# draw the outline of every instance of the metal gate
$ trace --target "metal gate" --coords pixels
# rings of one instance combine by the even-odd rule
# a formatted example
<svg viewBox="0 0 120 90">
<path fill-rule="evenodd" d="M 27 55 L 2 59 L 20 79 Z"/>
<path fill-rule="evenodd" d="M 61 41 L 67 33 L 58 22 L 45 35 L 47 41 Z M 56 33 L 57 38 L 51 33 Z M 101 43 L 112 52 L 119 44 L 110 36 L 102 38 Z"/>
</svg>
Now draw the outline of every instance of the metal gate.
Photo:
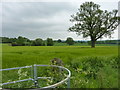
<svg viewBox="0 0 120 90">
<path fill-rule="evenodd" d="M 51 65 L 39 65 L 33 64 L 35 65 L 21 67 L 12 68 L 4 69 L 0 69 L 0 71 L 5 71 L 19 69 L 26 68 L 30 68 L 31 70 L 31 74 L 33 74 L 33 78 L 26 79 L 14 81 L 5 83 L 2 83 L 1 86 L 14 83 L 22 82 L 32 80 L 30 81 L 34 81 L 33 82 L 35 86 L 35 87 L 39 88 L 38 81 L 37 83 L 38 79 L 48 79 L 52 77 L 38 77 L 37 74 L 38 74 L 37 71 L 37 67 L 56 67 L 60 69 L 66 70 L 68 73 L 67 77 L 61 81 L 56 83 L 55 84 L 43 87 L 40 88 L 54 88 L 66 82 L 67 82 L 67 88 L 70 88 L 70 78 L 71 74 L 70 70 L 69 70 L 66 68 L 61 66 Z"/>
</svg>

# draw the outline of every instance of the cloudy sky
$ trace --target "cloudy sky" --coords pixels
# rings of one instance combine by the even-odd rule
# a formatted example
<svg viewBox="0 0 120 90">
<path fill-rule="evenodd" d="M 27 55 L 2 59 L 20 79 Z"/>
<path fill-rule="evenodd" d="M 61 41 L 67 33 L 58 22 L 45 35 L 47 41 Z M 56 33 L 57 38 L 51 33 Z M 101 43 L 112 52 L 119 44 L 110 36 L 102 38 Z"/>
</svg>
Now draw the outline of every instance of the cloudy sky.
<svg viewBox="0 0 120 90">
<path fill-rule="evenodd" d="M 29 38 L 29 39 L 33 39 L 40 38 L 45 39 L 49 37 L 57 40 L 57 39 L 61 38 L 60 39 L 64 40 L 68 37 L 72 37 L 75 40 L 89 40 L 89 38 L 85 39 L 82 38 L 82 36 L 77 36 L 75 33 L 67 31 L 69 27 L 73 25 L 69 20 L 71 18 L 70 15 L 75 14 L 77 11 L 79 7 L 79 5 L 83 3 L 84 2 L 6 2 L 2 3 L 2 36 L 13 37 L 23 36 Z M 105 9 L 110 11 L 114 9 L 118 9 L 118 2 L 96 2 L 96 3 L 101 5 L 101 9 Z M 112 36 L 114 37 L 111 39 L 117 39 L 118 37 L 118 30 L 116 29 L 114 34 Z M 107 38 L 102 38 L 105 39 L 109 39 Z"/>
</svg>

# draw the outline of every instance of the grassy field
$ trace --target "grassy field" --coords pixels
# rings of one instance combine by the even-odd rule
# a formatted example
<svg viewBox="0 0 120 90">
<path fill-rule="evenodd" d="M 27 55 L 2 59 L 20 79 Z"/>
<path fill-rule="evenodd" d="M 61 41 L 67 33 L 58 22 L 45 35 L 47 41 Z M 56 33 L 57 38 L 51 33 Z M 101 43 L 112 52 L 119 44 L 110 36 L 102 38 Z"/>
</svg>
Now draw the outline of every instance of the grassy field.
<svg viewBox="0 0 120 90">
<path fill-rule="evenodd" d="M 99 87 L 106 88 L 117 88 L 118 86 L 118 65 L 118 59 L 119 61 L 118 54 L 118 47 L 116 46 L 96 46 L 96 48 L 90 48 L 90 46 L 56 46 L 17 46 L 13 47 L 5 44 L 3 44 L 2 51 L 2 68 L 8 68 L 24 66 L 36 64 L 50 64 L 50 60 L 54 58 L 55 57 L 62 59 L 62 60 L 64 63 L 65 67 L 66 67 L 71 70 L 72 74 L 71 79 L 71 88 L 94 88 L 101 88 Z M 8 77 L 5 79 L 9 79 L 12 77 L 9 77 L 4 74 L 4 76 L 2 77 Z M 4 78 L 3 79 L 3 81 L 6 81 Z M 12 78 L 14 77 L 15 78 L 13 75 Z"/>
<path fill-rule="evenodd" d="M 72 60 L 70 59 L 76 60 L 80 60 L 84 57 L 88 57 L 90 56 L 94 57 L 97 56 L 101 57 L 99 56 L 106 57 L 117 56 L 118 54 L 118 50 L 117 46 L 98 46 L 95 48 L 91 48 L 88 46 L 82 46 L 84 47 L 76 46 L 18 46 L 14 47 L 5 45 L 3 45 L 2 50 L 2 56 L 3 62 L 2 60 L 3 64 L 2 67 L 4 68 L 8 68 L 22 66 L 36 64 L 49 64 L 51 59 L 54 59 L 52 58 L 57 57 L 63 60 L 64 63 L 67 64 L 67 61 Z"/>
</svg>

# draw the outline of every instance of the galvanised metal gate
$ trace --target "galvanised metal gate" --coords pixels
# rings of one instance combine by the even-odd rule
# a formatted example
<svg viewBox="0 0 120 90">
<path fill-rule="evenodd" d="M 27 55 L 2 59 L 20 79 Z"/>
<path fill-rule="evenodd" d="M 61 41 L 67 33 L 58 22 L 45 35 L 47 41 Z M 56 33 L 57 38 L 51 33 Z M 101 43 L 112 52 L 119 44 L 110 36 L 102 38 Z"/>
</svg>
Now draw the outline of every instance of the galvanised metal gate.
<svg viewBox="0 0 120 90">
<path fill-rule="evenodd" d="M 33 76 L 35 77 L 32 78 L 20 80 L 10 82 L 4 83 L 1 84 L 1 86 L 14 83 L 22 82 L 31 80 L 31 82 L 32 80 L 36 88 L 37 87 L 38 89 L 39 86 L 37 81 L 39 80 L 37 79 L 48 79 L 52 77 L 38 77 L 37 74 L 37 68 L 38 66 L 43 67 L 56 67 L 60 69 L 66 70 L 68 73 L 67 77 L 63 80 L 52 85 L 51 85 L 44 87 L 41 88 L 54 88 L 66 82 L 67 82 L 67 88 L 70 88 L 70 78 L 71 74 L 70 70 L 69 70 L 66 68 L 61 66 L 51 65 L 39 65 L 33 64 L 35 65 L 21 67 L 12 68 L 4 69 L 0 69 L 0 71 L 5 71 L 18 69 L 27 68 L 31 68 L 31 75 L 33 72 Z"/>
</svg>

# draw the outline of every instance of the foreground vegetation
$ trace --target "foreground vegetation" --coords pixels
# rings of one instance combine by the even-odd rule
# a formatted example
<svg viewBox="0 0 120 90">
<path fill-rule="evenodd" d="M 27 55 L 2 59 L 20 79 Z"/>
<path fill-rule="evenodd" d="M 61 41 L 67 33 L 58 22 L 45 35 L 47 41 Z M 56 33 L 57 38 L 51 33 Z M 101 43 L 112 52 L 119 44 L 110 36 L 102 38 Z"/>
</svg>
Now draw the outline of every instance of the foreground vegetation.
<svg viewBox="0 0 120 90">
<path fill-rule="evenodd" d="M 72 73 L 71 80 L 71 88 L 117 88 L 118 86 L 118 60 L 120 60 L 120 59 L 118 56 L 118 47 L 116 46 L 98 46 L 95 48 L 91 48 L 88 46 L 15 46 L 17 47 L 9 46 L 4 44 L 2 50 L 3 48 L 2 54 L 3 52 L 2 59 L 2 67 L 5 68 L 19 67 L 24 66 L 36 64 L 50 64 L 50 60 L 54 58 L 55 57 L 62 59 L 64 63 L 64 66 L 68 68 Z M 11 81 L 12 80 L 16 80 L 24 78 L 29 78 L 25 76 L 29 76 L 24 72 L 20 72 L 24 75 L 23 76 L 19 76 L 22 74 L 16 74 L 16 71 L 12 71 L 14 72 L 8 74 L 8 71 L 7 74 L 3 72 L 3 82 Z M 27 83 L 24 82 L 24 83 L 14 85 L 12 84 L 9 86 L 5 86 L 5 88 L 8 87 L 18 87 L 31 88 L 28 86 L 31 86 L 31 82 Z M 51 84 L 51 82 L 52 81 L 45 81 L 43 80 L 41 85 L 47 82 L 49 82 L 45 84 L 47 85 Z M 45 73 L 46 70 L 42 69 L 40 73 Z M 45 75 L 49 74 L 48 75 L 52 73 L 49 69 L 48 70 L 49 72 Z M 59 87 L 66 87 L 63 85 Z M 53 83 L 55 83 L 56 82 L 52 82 Z"/>
</svg>

